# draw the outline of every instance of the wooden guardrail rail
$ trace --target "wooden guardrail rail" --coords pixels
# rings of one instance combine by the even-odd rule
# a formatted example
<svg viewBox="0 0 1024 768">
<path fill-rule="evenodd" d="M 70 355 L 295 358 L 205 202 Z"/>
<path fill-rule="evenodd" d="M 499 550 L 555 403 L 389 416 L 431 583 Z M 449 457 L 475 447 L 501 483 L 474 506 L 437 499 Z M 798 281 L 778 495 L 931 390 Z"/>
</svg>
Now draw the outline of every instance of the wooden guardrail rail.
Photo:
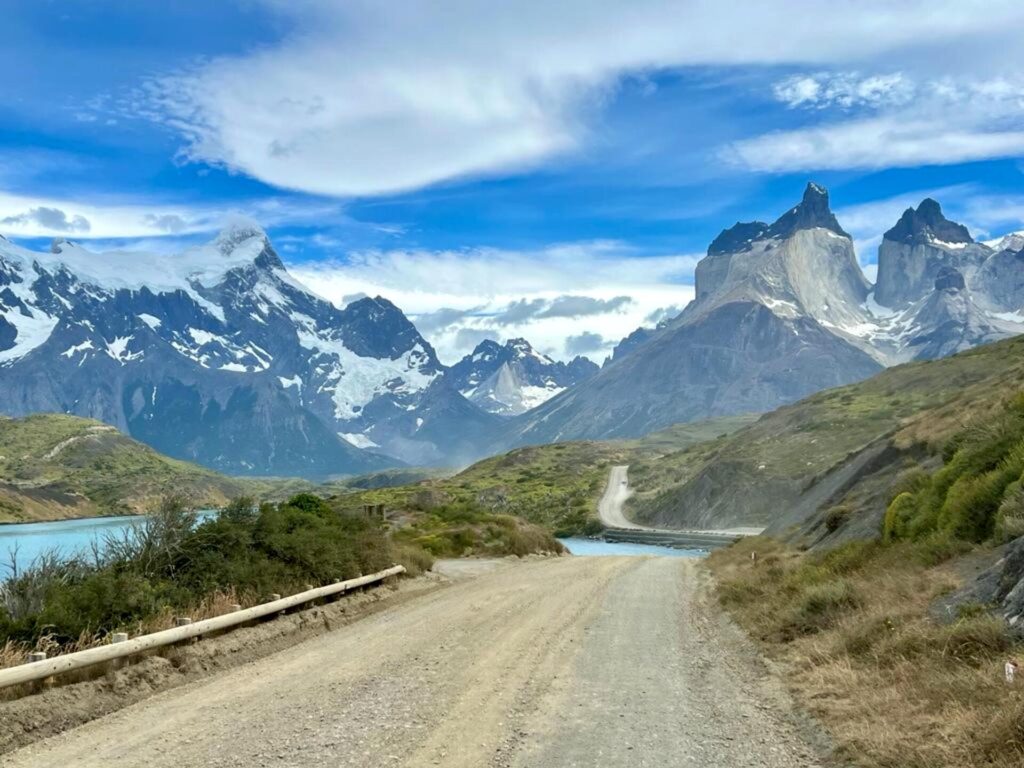
<svg viewBox="0 0 1024 768">
<path fill-rule="evenodd" d="M 315 600 L 343 593 L 349 590 L 376 583 L 405 572 L 404 566 L 396 565 L 383 571 L 309 590 L 249 608 L 127 640 L 50 658 L 0 670 L 0 688 L 42 680 L 63 673 L 133 655 L 149 650 L 174 644 L 209 633 L 226 629 Z"/>
</svg>

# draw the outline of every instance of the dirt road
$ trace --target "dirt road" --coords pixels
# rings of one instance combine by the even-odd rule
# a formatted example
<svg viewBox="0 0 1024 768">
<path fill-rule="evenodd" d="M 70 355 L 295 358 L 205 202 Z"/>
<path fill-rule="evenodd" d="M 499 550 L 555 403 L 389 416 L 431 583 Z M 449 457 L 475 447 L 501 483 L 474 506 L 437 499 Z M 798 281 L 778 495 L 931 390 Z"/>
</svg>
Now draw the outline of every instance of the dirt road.
<svg viewBox="0 0 1024 768">
<path fill-rule="evenodd" d="M 503 565 L 256 662 L 168 692 L 2 758 L 6 768 L 64 765 L 169 768 L 221 766 L 506 766 L 538 768 L 578 766 L 818 766 L 778 681 L 766 672 L 746 640 L 714 607 L 695 561 L 681 558 L 593 558 L 563 558 Z"/>
<path fill-rule="evenodd" d="M 608 483 L 598 506 L 598 512 L 601 521 L 606 527 L 636 529 L 646 529 L 646 527 L 635 523 L 626 518 L 623 511 L 624 503 L 633 494 L 628 484 L 628 466 L 615 466 L 610 469 Z"/>
</svg>

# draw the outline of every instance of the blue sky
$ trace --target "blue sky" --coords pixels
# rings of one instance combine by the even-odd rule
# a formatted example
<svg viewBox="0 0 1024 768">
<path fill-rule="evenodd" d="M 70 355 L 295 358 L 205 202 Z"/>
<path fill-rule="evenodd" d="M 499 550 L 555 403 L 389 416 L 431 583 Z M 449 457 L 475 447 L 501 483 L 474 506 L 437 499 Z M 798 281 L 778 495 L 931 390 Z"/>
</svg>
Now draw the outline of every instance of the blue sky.
<svg viewBox="0 0 1024 768">
<path fill-rule="evenodd" d="M 796 201 L 809 178 L 826 186 L 870 276 L 879 237 L 905 207 L 931 194 L 980 238 L 1024 227 L 1024 51 L 1024 9 L 1019 2 L 863 2 L 773 1 L 760 4 L 662 0 L 487 3 L 476 1 L 183 0 L 170 4 L 82 0 L 29 3 L 1 0 L 4 24 L 0 71 L 0 233 L 40 248 L 54 235 L 90 241 L 94 249 L 143 248 L 172 252 L 210 237 L 233 212 L 262 222 L 291 268 L 317 291 L 337 302 L 361 293 L 383 293 L 413 315 L 449 361 L 484 337 L 526 336 L 555 357 L 583 351 L 599 359 L 619 337 L 682 306 L 692 295 L 692 268 L 716 233 L 738 220 L 773 219 Z M 579 315 L 508 322 L 508 306 L 524 300 L 550 303 L 565 295 L 591 298 Z"/>
</svg>

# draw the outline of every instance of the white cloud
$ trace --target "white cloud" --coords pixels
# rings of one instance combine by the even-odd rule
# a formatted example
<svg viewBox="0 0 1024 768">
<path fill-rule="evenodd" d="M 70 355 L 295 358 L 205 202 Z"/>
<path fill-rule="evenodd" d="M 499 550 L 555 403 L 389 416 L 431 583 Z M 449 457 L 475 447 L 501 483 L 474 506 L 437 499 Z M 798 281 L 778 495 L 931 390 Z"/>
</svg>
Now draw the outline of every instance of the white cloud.
<svg viewBox="0 0 1024 768">
<path fill-rule="evenodd" d="M 396 4 L 372 0 L 285 2 L 265 0 L 265 4 L 284 15 L 292 30 L 281 42 L 255 51 L 204 62 L 189 71 L 153 81 L 136 109 L 168 123 L 187 137 L 186 156 L 238 170 L 276 186 L 340 196 L 394 192 L 463 176 L 523 167 L 577 148 L 587 134 L 588 117 L 623 77 L 665 68 L 714 65 L 797 64 L 841 66 L 929 46 L 941 52 L 974 36 L 991 38 L 1024 22 L 1024 7 L 1016 0 L 989 0 L 982 9 L 964 0 L 865 0 L 855 3 L 796 0 L 742 4 L 742 29 L 757 30 L 738 43 L 736 12 L 719 2 L 651 0 L 484 3 L 461 0 L 411 0 Z M 880 99 L 899 84 L 869 76 L 854 88 L 858 99 Z M 811 98 L 829 85 L 795 84 L 794 95 Z"/>
<path fill-rule="evenodd" d="M 1024 80 L 1004 78 L 941 77 L 916 82 L 900 74 L 883 74 L 866 77 L 849 73 L 816 74 L 789 77 L 775 85 L 775 96 L 790 107 L 839 108 L 844 112 L 855 107 L 871 109 L 873 113 L 789 130 L 776 131 L 733 143 L 724 153 L 727 159 L 750 170 L 766 172 L 884 168 L 953 164 L 994 158 L 1024 155 Z"/>
<path fill-rule="evenodd" d="M 305 285 L 338 304 L 350 294 L 385 295 L 419 323 L 423 317 L 422 332 L 437 348 L 443 360 L 453 363 L 483 338 L 507 339 L 523 335 L 544 352 L 559 359 L 565 356 L 566 339 L 586 332 L 599 334 L 607 342 L 598 357 L 608 353 L 615 342 L 646 322 L 646 317 L 663 306 L 684 305 L 694 296 L 690 282 L 699 254 L 642 257 L 617 242 L 562 244 L 538 251 L 510 251 L 491 249 L 452 251 L 376 251 L 354 254 L 348 262 L 291 264 L 289 268 Z M 510 307 L 521 307 L 524 311 L 510 314 Z"/>
<path fill-rule="evenodd" d="M 904 104 L 912 98 L 914 91 L 914 84 L 900 72 L 865 76 L 855 72 L 845 72 L 831 73 L 826 72 L 810 75 L 795 75 L 779 81 L 773 88 L 776 98 L 792 108 L 807 107 L 822 109 L 831 106 L 849 107 L 860 106 L 878 107 L 883 105 Z"/>
<path fill-rule="evenodd" d="M 991 158 L 1024 155 L 1024 125 L 1018 130 L 989 130 L 981 126 L 957 125 L 954 117 L 921 120 L 895 115 L 855 120 L 789 131 L 771 133 L 733 144 L 726 156 L 751 170 L 767 172 L 888 168 L 954 164 Z"/>
<path fill-rule="evenodd" d="M 0 193 L 0 232 L 15 237 L 46 237 L 71 236 L 77 239 L 156 238 L 172 235 L 176 237 L 217 231 L 228 218 L 243 212 L 268 228 L 284 224 L 309 223 L 322 224 L 325 217 L 331 217 L 333 223 L 345 219 L 338 204 L 268 198 L 251 201 L 238 201 L 232 205 L 201 206 L 130 202 L 97 196 L 87 201 Z"/>
</svg>

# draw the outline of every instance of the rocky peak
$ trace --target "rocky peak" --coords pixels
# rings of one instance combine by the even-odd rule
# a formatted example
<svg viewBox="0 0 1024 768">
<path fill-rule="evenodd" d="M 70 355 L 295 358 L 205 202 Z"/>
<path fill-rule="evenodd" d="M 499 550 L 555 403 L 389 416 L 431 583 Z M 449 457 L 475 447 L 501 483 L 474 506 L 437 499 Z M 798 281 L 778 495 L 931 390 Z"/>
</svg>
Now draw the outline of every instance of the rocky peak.
<svg viewBox="0 0 1024 768">
<path fill-rule="evenodd" d="M 765 236 L 770 237 L 787 238 L 797 231 L 818 228 L 823 228 L 845 237 L 850 237 L 839 224 L 829 205 L 829 196 L 827 190 L 819 185 L 809 182 L 804 192 L 801 202 L 783 215 L 766 230 Z"/>
<path fill-rule="evenodd" d="M 829 205 L 828 190 L 810 181 L 804 191 L 801 202 L 784 214 L 771 225 L 760 221 L 738 222 L 733 226 L 722 231 L 712 242 L 708 249 L 708 256 L 745 251 L 755 241 L 766 238 L 787 238 L 799 230 L 824 228 L 843 236 L 850 237 L 839 224 Z"/>
<path fill-rule="evenodd" d="M 516 338 L 506 341 L 506 347 L 515 359 L 534 358 L 546 363 L 553 362 L 547 356 L 537 352 L 527 340 L 523 338 Z"/>
<path fill-rule="evenodd" d="M 893 242 L 915 245 L 937 241 L 944 243 L 957 244 L 962 243 L 967 244 L 975 242 L 966 227 L 947 219 L 942 212 L 940 204 L 932 198 L 925 198 L 916 209 L 910 207 L 904 212 L 896 225 L 884 234 L 884 238 Z"/>
<path fill-rule="evenodd" d="M 224 227 L 211 244 L 224 258 L 234 257 L 240 248 L 257 252 L 253 262 L 257 267 L 268 269 L 284 269 L 284 265 L 271 243 L 269 237 L 264 229 L 253 221 L 241 217 L 232 220 Z"/>
<path fill-rule="evenodd" d="M 708 255 L 714 255 L 739 251 L 749 247 L 751 243 L 763 236 L 768 227 L 766 223 L 758 221 L 751 222 L 737 222 L 734 226 L 724 230 L 713 240 L 708 249 Z"/>
<path fill-rule="evenodd" d="M 385 358 L 394 359 L 420 345 L 424 356 L 424 370 L 437 371 L 441 367 L 433 349 L 399 308 L 390 301 L 380 296 L 363 298 L 348 304 L 341 312 L 344 345 L 361 357 Z"/>
<path fill-rule="evenodd" d="M 1024 231 L 1019 231 L 1010 233 L 1002 237 L 993 240 L 985 241 L 985 245 L 987 245 L 997 252 L 1008 251 L 1019 252 L 1024 250 Z"/>
<path fill-rule="evenodd" d="M 51 254 L 55 254 L 55 255 L 63 253 L 66 248 L 72 248 L 77 247 L 77 243 L 74 242 L 65 238 L 54 238 L 51 242 L 49 250 Z"/>
<path fill-rule="evenodd" d="M 581 380 L 589 377 L 598 372 L 599 366 L 588 358 L 584 356 L 575 356 L 566 366 L 567 371 L 577 380 Z"/>
<path fill-rule="evenodd" d="M 472 359 L 477 360 L 491 360 L 497 357 L 503 352 L 503 346 L 496 341 L 491 339 L 485 339 L 476 346 L 471 355 Z"/>
</svg>

